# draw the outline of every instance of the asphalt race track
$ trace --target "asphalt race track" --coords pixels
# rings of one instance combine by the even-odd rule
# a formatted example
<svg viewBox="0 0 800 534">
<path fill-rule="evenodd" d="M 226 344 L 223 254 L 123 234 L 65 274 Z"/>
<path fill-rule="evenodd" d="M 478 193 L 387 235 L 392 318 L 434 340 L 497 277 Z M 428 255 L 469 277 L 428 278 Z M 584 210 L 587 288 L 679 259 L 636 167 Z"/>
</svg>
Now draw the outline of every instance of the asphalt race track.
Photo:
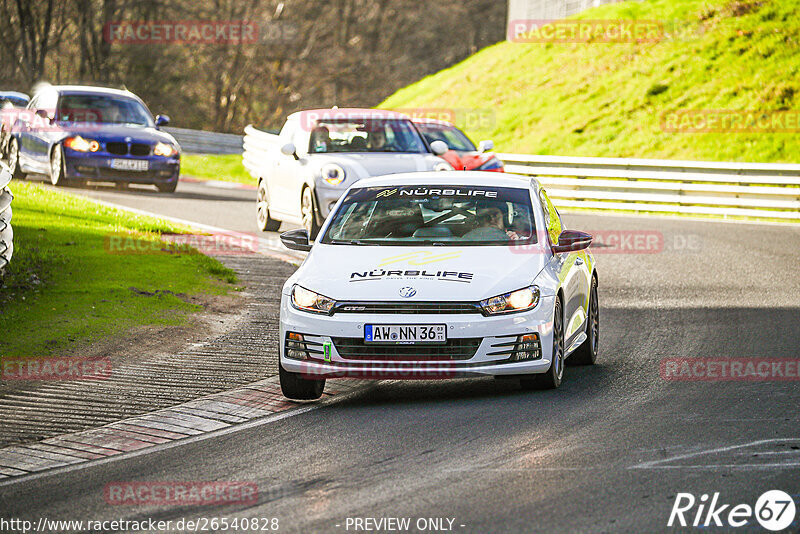
<svg viewBox="0 0 800 534">
<path fill-rule="evenodd" d="M 657 232 L 662 243 L 655 250 L 598 254 L 601 324 L 600 359 L 593 368 L 568 367 L 563 386 L 557 391 L 523 393 L 513 381 L 482 379 L 436 382 L 378 382 L 304 413 L 237 431 L 101 463 L 88 463 L 72 470 L 0 484 L 0 505 L 5 517 L 67 519 L 279 518 L 280 532 L 355 532 L 355 518 L 411 518 L 412 528 L 420 518 L 446 518 L 442 526 L 456 532 L 665 532 L 677 493 L 718 494 L 720 504 L 753 506 L 764 491 L 778 489 L 797 497 L 800 492 L 800 382 L 793 380 L 673 381 L 661 377 L 661 363 L 666 358 L 728 357 L 757 359 L 797 358 L 800 351 L 800 227 L 571 213 L 564 217 L 568 227 L 593 232 Z M 182 183 L 174 196 L 148 190 L 69 190 L 110 202 L 237 231 L 254 232 L 254 192 Z M 190 481 L 254 481 L 260 490 L 257 504 L 208 507 L 152 507 L 110 506 L 104 499 L 104 486 L 114 481 Z M 743 532 L 761 527 L 753 519 Z M 685 515 L 694 520 L 696 507 Z"/>
</svg>

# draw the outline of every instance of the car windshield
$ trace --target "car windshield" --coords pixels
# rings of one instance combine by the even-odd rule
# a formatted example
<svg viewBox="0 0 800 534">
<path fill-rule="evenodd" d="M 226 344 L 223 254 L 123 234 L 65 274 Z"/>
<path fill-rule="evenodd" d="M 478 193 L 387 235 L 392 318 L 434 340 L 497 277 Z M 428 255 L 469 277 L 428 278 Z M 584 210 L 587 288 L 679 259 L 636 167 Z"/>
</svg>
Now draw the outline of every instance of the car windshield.
<svg viewBox="0 0 800 534">
<path fill-rule="evenodd" d="M 27 105 L 28 101 L 24 98 L 11 95 L 2 95 L 0 98 L 0 107 L 5 107 L 9 105 L 15 107 L 24 107 Z"/>
<path fill-rule="evenodd" d="M 353 153 L 376 152 L 423 153 L 428 151 L 422 139 L 409 120 L 401 119 L 350 119 L 317 120 L 311 134 L 309 152 L 314 153 L 348 152 Z"/>
<path fill-rule="evenodd" d="M 143 105 L 134 99 L 109 95 L 91 94 L 70 94 L 61 96 L 58 112 L 58 120 L 65 122 L 83 122 L 103 124 L 120 124 L 150 127 L 154 125 L 151 115 Z"/>
<path fill-rule="evenodd" d="M 415 185 L 411 186 L 358 188 L 351 190 L 341 204 L 321 241 L 325 244 L 343 245 L 450 246 L 526 244 L 536 243 L 536 232 L 529 191 L 521 188 L 466 186 Z"/>
<path fill-rule="evenodd" d="M 450 149 L 455 151 L 468 152 L 477 151 L 477 149 L 470 139 L 462 132 L 457 128 L 453 126 L 434 123 L 417 123 L 418 127 L 429 143 L 439 140 L 445 142 Z"/>
</svg>

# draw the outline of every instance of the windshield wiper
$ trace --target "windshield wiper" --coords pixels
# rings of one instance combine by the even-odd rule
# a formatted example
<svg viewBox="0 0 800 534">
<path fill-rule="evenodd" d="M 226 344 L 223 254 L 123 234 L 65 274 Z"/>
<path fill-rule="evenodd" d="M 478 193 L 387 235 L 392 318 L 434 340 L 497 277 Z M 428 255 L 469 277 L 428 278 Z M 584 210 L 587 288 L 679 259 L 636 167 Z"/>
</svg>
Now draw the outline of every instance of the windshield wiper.
<svg viewBox="0 0 800 534">
<path fill-rule="evenodd" d="M 366 246 L 367 244 L 362 241 L 358 240 L 343 240 L 331 239 L 329 244 L 338 245 L 347 245 Z"/>
</svg>

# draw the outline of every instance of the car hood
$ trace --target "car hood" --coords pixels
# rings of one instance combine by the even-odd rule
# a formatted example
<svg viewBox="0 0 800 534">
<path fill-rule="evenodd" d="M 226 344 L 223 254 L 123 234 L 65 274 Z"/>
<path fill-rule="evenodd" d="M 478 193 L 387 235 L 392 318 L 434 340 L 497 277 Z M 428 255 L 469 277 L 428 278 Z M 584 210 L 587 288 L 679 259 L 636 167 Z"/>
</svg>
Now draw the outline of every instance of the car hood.
<svg viewBox="0 0 800 534">
<path fill-rule="evenodd" d="M 530 285 L 543 268 L 549 257 L 539 245 L 515 248 L 510 246 L 440 247 L 391 247 L 330 245 L 316 244 L 302 266 L 289 280 L 284 288 L 286 292 L 295 283 L 339 301 L 400 301 L 400 288 L 411 287 L 417 292 L 405 301 L 477 301 Z"/>
<path fill-rule="evenodd" d="M 345 168 L 349 172 L 353 173 L 360 179 L 383 175 L 435 170 L 436 165 L 442 162 L 442 159 L 430 154 L 424 154 L 362 153 L 355 153 L 351 154 L 336 154 L 314 155 L 315 159 L 319 160 L 320 165 L 327 163 L 335 163 Z"/>
<path fill-rule="evenodd" d="M 447 161 L 457 170 L 474 170 L 491 160 L 495 156 L 493 153 L 469 152 L 461 152 L 452 150 L 445 154 Z"/>
<path fill-rule="evenodd" d="M 177 144 L 173 136 L 165 132 L 152 127 L 140 127 L 120 125 L 86 125 L 62 123 L 61 126 L 65 135 L 79 135 L 101 141 L 115 141 L 119 140 L 123 141 L 129 136 L 133 142 L 140 142 L 154 144 L 159 141 L 168 143 Z"/>
</svg>

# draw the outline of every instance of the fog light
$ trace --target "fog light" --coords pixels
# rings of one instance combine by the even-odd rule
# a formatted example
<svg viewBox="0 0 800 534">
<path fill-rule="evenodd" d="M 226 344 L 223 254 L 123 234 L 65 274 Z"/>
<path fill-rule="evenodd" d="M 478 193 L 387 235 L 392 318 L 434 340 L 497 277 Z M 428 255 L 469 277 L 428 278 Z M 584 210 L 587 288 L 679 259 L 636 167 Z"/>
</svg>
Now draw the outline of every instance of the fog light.
<svg viewBox="0 0 800 534">
<path fill-rule="evenodd" d="M 96 168 L 90 166 L 76 165 L 76 168 L 75 166 L 76 171 L 85 174 L 93 174 L 96 172 Z"/>
<path fill-rule="evenodd" d="M 306 346 L 302 334 L 289 332 L 287 335 L 285 355 L 287 358 L 299 360 L 304 360 L 308 358 L 308 354 L 306 350 Z"/>
<path fill-rule="evenodd" d="M 541 348 L 538 333 L 532 333 L 518 336 L 512 361 L 521 361 L 532 360 L 541 358 Z"/>
</svg>

